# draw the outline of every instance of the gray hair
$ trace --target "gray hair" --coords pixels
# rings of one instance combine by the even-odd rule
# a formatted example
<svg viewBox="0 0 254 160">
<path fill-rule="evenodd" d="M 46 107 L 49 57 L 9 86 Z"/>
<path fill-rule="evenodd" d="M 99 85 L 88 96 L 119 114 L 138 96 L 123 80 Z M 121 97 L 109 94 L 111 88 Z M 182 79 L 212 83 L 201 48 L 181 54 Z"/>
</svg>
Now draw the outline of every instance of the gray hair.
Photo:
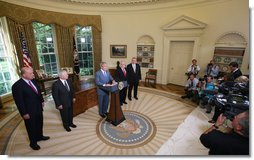
<svg viewBox="0 0 254 160">
<path fill-rule="evenodd" d="M 108 64 L 105 62 L 101 62 L 100 65 L 101 68 L 103 64 Z"/>
<path fill-rule="evenodd" d="M 248 77 L 244 76 L 241 76 L 237 78 L 236 77 L 235 82 L 242 83 L 247 83 L 249 81 Z"/>
<path fill-rule="evenodd" d="M 59 77 L 62 77 L 63 72 L 67 72 L 67 70 L 65 69 L 61 69 L 59 72 Z"/>
<path fill-rule="evenodd" d="M 244 137 L 249 137 L 249 110 L 247 111 L 245 111 L 245 116 L 244 117 L 240 119 L 238 123 L 241 125 L 242 129 L 240 132 L 242 133 Z"/>
</svg>

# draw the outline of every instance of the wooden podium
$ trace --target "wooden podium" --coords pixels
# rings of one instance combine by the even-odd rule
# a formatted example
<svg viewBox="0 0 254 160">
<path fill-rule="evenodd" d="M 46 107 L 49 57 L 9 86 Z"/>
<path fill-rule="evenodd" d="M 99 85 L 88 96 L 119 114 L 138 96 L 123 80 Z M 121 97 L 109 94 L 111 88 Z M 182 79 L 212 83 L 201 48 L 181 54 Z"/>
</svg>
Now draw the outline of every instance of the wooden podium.
<svg viewBox="0 0 254 160">
<path fill-rule="evenodd" d="M 128 82 L 124 81 L 112 86 L 103 86 L 102 89 L 106 90 L 110 92 L 111 92 L 111 96 L 110 105 L 109 113 L 108 113 L 106 121 L 107 121 L 116 126 L 125 120 L 122 109 L 120 105 L 119 94 L 119 85 L 121 85 L 121 87 L 126 87 Z"/>
</svg>

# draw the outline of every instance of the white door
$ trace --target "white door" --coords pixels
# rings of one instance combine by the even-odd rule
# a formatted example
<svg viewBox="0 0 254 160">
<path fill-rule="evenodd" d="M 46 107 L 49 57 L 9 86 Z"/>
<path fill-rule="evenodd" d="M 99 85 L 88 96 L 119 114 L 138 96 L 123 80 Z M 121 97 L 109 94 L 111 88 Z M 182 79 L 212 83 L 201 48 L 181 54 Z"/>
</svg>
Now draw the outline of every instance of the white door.
<svg viewBox="0 0 254 160">
<path fill-rule="evenodd" d="M 186 82 L 187 78 L 185 74 L 187 71 L 188 66 L 191 64 L 192 54 L 193 56 L 194 41 L 170 41 L 169 58 L 168 70 L 169 72 L 168 77 L 168 81 L 166 82 L 173 84 L 184 86 Z"/>
</svg>

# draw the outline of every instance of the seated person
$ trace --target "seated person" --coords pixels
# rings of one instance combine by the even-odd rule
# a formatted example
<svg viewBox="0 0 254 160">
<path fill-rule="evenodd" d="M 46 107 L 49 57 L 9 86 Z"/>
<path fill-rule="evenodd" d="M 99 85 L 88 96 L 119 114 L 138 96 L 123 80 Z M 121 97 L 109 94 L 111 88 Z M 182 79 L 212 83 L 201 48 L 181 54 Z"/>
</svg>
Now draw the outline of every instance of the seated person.
<svg viewBox="0 0 254 160">
<path fill-rule="evenodd" d="M 235 82 L 240 83 L 248 83 L 249 81 L 248 77 L 246 76 L 242 76 L 244 75 L 240 76 L 234 80 Z"/>
<path fill-rule="evenodd" d="M 236 80 L 235 78 L 235 82 L 237 82 L 236 88 L 237 87 L 238 87 L 241 94 L 246 96 L 249 97 L 249 81 L 248 77 L 244 76 L 242 76 L 238 77 Z"/>
<path fill-rule="evenodd" d="M 192 64 L 188 67 L 186 75 L 188 76 L 188 79 L 192 73 L 193 74 L 195 75 L 195 78 L 198 74 L 200 70 L 200 68 L 197 64 L 197 60 L 196 59 L 192 59 Z"/>
<path fill-rule="evenodd" d="M 201 105 L 206 107 L 206 113 L 211 113 L 212 108 L 210 104 L 208 103 L 213 97 L 216 92 L 214 83 L 213 82 L 213 77 L 209 75 L 209 76 L 205 77 L 207 78 L 202 80 L 202 84 L 201 89 L 199 93 L 201 100 Z"/>
<path fill-rule="evenodd" d="M 207 76 L 210 75 L 217 79 L 217 77 L 219 73 L 219 66 L 215 65 L 215 61 L 213 60 L 211 60 L 209 64 L 208 64 L 206 68 L 205 73 Z"/>
<path fill-rule="evenodd" d="M 216 123 L 207 130 L 200 136 L 200 140 L 201 142 L 205 147 L 210 149 L 209 151 L 209 155 L 249 155 L 249 112 L 248 110 L 246 111 L 241 113 L 235 116 L 232 122 L 232 129 L 228 130 L 228 132 L 224 133 L 218 130 L 217 129 L 222 125 L 223 125 L 226 118 L 222 113 L 217 119 Z"/>
<path fill-rule="evenodd" d="M 198 94 L 197 87 L 199 81 L 197 78 L 196 79 L 194 74 L 190 74 L 190 77 L 187 82 L 185 86 L 185 94 L 187 94 L 181 97 L 182 98 L 191 98 Z"/>
</svg>

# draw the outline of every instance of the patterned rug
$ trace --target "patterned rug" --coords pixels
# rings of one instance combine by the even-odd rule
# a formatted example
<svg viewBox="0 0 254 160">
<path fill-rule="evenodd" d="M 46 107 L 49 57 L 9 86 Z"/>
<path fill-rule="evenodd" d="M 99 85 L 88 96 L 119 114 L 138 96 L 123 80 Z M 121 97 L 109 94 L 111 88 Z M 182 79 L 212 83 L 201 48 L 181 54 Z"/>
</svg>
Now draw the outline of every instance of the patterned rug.
<svg viewBox="0 0 254 160">
<path fill-rule="evenodd" d="M 53 101 L 49 99 L 44 108 L 44 125 L 43 127 L 44 135 L 50 136 L 50 140 L 37 142 L 42 148 L 38 151 L 32 150 L 29 146 L 29 141 L 23 121 L 16 126 L 14 131 L 11 134 L 4 150 L 2 153 L 10 156 L 61 155 L 86 155 L 147 155 L 155 155 L 162 145 L 171 137 L 178 127 L 195 107 L 186 103 L 177 95 L 167 92 L 146 88 L 140 88 L 138 96 L 140 100 L 127 101 L 128 105 L 123 105 L 122 108 L 127 120 L 116 128 L 112 129 L 110 124 L 105 124 L 105 120 L 101 118 L 98 113 L 98 107 L 94 106 L 78 116 L 74 117 L 74 122 L 77 126 L 77 128 L 72 128 L 72 132 L 66 132 L 63 128 L 59 112 L 55 107 Z"/>
<path fill-rule="evenodd" d="M 98 122 L 96 129 L 98 137 L 105 143 L 114 147 L 128 148 L 139 147 L 144 145 L 149 142 L 153 138 L 156 133 L 156 127 L 153 121 L 148 117 L 140 113 L 132 111 L 124 111 L 124 115 L 126 119 L 126 120 L 121 123 L 117 126 L 115 126 L 108 122 L 103 119 Z"/>
</svg>

